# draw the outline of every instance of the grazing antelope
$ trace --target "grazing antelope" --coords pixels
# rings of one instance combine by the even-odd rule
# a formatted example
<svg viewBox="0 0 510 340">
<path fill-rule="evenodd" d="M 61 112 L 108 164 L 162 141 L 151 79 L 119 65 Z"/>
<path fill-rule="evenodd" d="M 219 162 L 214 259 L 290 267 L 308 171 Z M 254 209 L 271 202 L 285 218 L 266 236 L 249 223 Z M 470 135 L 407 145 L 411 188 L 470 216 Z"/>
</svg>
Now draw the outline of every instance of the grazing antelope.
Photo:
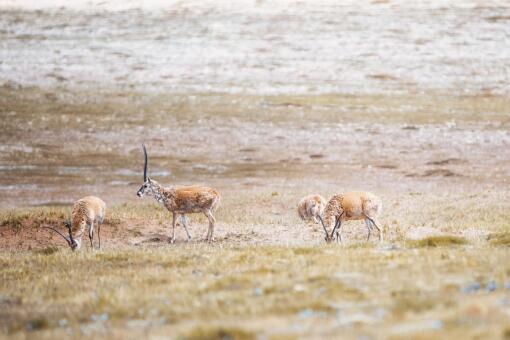
<svg viewBox="0 0 510 340">
<path fill-rule="evenodd" d="M 76 201 L 73 206 L 71 222 L 68 220 L 64 222 L 65 227 L 68 229 L 69 237 L 65 236 L 57 230 L 51 227 L 44 227 L 54 231 L 64 238 L 66 240 L 73 251 L 80 249 L 81 245 L 81 239 L 86 227 L 88 227 L 88 231 L 91 247 L 93 250 L 94 223 L 97 223 L 98 230 L 99 248 L 101 248 L 100 235 L 100 227 L 103 221 L 105 213 L 106 205 L 100 198 L 93 196 L 87 196 Z"/>
<path fill-rule="evenodd" d="M 173 213 L 171 243 L 175 243 L 175 228 L 177 215 L 181 214 L 181 220 L 187 235 L 188 243 L 192 238 L 187 228 L 185 214 L 190 213 L 202 213 L 209 219 L 209 226 L 206 238 L 207 241 L 212 242 L 214 229 L 215 220 L 213 213 L 216 209 L 220 200 L 220 194 L 216 189 L 204 186 L 191 186 L 169 187 L 164 187 L 147 175 L 148 159 L 146 148 L 142 145 L 144 153 L 144 173 L 143 178 L 144 182 L 136 194 L 140 197 L 147 195 L 152 196 L 168 210 Z"/>
<path fill-rule="evenodd" d="M 323 215 L 323 219 L 322 223 L 326 233 L 326 241 L 331 242 L 335 234 L 337 243 L 342 241 L 341 234 L 341 226 L 344 221 L 353 220 L 364 220 L 368 231 L 367 242 L 370 238 L 371 232 L 373 227 L 377 228 L 379 235 L 379 241 L 383 242 L 383 237 L 382 232 L 378 225 L 377 217 L 382 209 L 382 203 L 380 199 L 372 193 L 366 192 L 349 192 L 341 194 L 335 195 L 330 199 L 325 208 Z M 333 227 L 331 234 L 328 236 L 327 227 Z"/>
<path fill-rule="evenodd" d="M 310 222 L 311 221 L 315 223 L 321 223 L 322 221 L 321 216 L 324 210 L 326 204 L 326 200 L 322 196 L 317 194 L 312 194 L 314 195 L 309 195 L 304 197 L 299 201 L 298 206 L 298 213 L 301 219 L 306 222 Z M 325 231 L 327 235 L 327 231 L 325 230 Z"/>
</svg>

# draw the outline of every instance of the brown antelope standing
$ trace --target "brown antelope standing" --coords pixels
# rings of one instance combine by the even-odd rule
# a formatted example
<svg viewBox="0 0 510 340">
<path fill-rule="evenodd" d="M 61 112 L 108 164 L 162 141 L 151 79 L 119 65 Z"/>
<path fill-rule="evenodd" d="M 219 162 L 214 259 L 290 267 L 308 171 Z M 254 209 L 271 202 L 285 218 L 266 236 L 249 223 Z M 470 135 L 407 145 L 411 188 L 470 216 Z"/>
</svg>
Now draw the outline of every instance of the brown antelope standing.
<svg viewBox="0 0 510 340">
<path fill-rule="evenodd" d="M 100 227 L 103 221 L 105 215 L 106 203 L 99 198 L 94 196 L 86 196 L 76 201 L 73 206 L 72 215 L 71 219 L 64 222 L 65 227 L 68 229 L 69 237 L 67 237 L 54 228 L 50 227 L 44 227 L 54 231 L 64 238 L 73 251 L 80 249 L 81 245 L 81 240 L 86 228 L 87 228 L 92 250 L 93 248 L 94 224 L 96 222 L 98 230 L 99 248 L 101 248 L 100 235 Z"/>
<path fill-rule="evenodd" d="M 344 221 L 353 220 L 364 220 L 368 231 L 367 242 L 370 238 L 371 232 L 373 227 L 377 228 L 379 235 L 379 241 L 383 242 L 383 235 L 378 223 L 377 218 L 382 209 L 382 203 L 380 199 L 372 193 L 366 192 L 358 192 L 356 191 L 335 195 L 331 198 L 324 209 L 323 218 L 323 224 L 326 234 L 326 241 L 330 243 L 335 235 L 337 243 L 342 241 L 341 234 L 341 226 Z M 333 229 L 330 235 L 327 232 L 328 227 Z"/>
<path fill-rule="evenodd" d="M 181 214 L 181 220 L 186 232 L 188 241 L 192 240 L 187 228 L 185 214 L 192 213 L 202 213 L 209 219 L 209 226 L 206 240 L 210 242 L 213 241 L 213 236 L 215 220 L 213 213 L 216 209 L 220 200 L 220 194 L 216 189 L 204 186 L 192 186 L 164 187 L 147 175 L 148 159 L 146 148 L 142 145 L 144 153 L 144 173 L 143 178 L 144 182 L 136 194 L 140 197 L 147 195 L 152 196 L 168 210 L 173 213 L 171 243 L 175 243 L 175 227 L 177 215 Z"/>
</svg>

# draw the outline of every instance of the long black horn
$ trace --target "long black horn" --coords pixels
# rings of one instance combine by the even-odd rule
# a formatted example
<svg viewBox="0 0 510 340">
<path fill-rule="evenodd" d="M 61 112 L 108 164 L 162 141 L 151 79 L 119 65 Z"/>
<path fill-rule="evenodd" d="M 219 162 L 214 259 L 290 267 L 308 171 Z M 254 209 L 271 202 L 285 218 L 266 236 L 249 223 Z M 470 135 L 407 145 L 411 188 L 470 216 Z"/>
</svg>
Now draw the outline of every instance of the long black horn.
<svg viewBox="0 0 510 340">
<path fill-rule="evenodd" d="M 70 246 L 72 243 L 71 239 L 68 238 L 61 233 L 57 230 L 51 227 L 42 227 L 45 228 L 52 230 L 57 233 L 61 236 L 67 241 Z"/>
<path fill-rule="evenodd" d="M 147 180 L 147 174 L 148 162 L 148 158 L 146 148 L 144 144 L 142 144 L 143 149 L 144 153 L 144 172 L 143 179 L 145 183 Z"/>
<path fill-rule="evenodd" d="M 319 214 L 318 217 L 324 229 L 324 230 L 326 237 L 327 239 L 329 235 L 328 234 L 327 229 L 321 216 Z"/>
<path fill-rule="evenodd" d="M 72 235 L 71 224 L 72 223 L 66 223 L 66 227 L 68 228 L 69 233 L 70 245 L 75 244 L 75 242 Z"/>
</svg>

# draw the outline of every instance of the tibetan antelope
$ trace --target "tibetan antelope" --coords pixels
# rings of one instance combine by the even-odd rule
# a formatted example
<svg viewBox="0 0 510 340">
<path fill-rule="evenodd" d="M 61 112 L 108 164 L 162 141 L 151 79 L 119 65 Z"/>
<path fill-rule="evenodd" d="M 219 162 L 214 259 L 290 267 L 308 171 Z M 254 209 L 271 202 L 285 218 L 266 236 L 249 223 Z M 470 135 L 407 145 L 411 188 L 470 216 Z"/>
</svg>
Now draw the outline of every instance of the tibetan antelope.
<svg viewBox="0 0 510 340">
<path fill-rule="evenodd" d="M 383 235 L 378 223 L 377 218 L 382 209 L 382 203 L 380 199 L 372 193 L 366 192 L 349 192 L 341 194 L 335 195 L 330 199 L 325 208 L 323 214 L 323 224 L 326 234 L 326 241 L 330 243 L 335 235 L 337 243 L 342 241 L 341 234 L 341 226 L 344 221 L 353 220 L 364 220 L 368 231 L 367 242 L 370 238 L 372 230 L 374 226 L 378 231 L 379 237 L 379 241 L 383 242 Z M 327 233 L 327 228 L 332 228 L 331 234 Z"/>
<path fill-rule="evenodd" d="M 322 213 L 323 213 L 326 204 L 326 200 L 322 196 L 317 194 L 312 194 L 314 195 L 309 195 L 304 197 L 299 201 L 298 206 L 298 213 L 300 217 L 303 221 L 308 222 L 320 223 Z"/>
<path fill-rule="evenodd" d="M 181 214 L 181 220 L 187 235 L 188 243 L 192 238 L 187 228 L 185 214 L 202 212 L 209 219 L 209 226 L 206 238 L 207 241 L 212 242 L 215 222 L 213 214 L 219 204 L 220 198 L 219 192 L 213 188 L 202 186 L 192 186 L 164 187 L 147 175 L 148 163 L 148 157 L 145 145 L 142 145 L 144 154 L 144 171 L 143 178 L 144 182 L 136 194 L 142 198 L 144 195 L 153 196 L 156 201 L 162 204 L 167 210 L 173 214 L 171 243 L 175 243 L 175 228 L 177 215 Z"/>
<path fill-rule="evenodd" d="M 100 235 L 100 227 L 103 221 L 105 215 L 106 203 L 99 198 L 94 196 L 87 196 L 76 201 L 73 206 L 72 215 L 71 219 L 64 222 L 65 227 L 68 229 L 69 237 L 67 237 L 54 228 L 50 227 L 44 227 L 54 231 L 64 238 L 73 251 L 80 249 L 81 245 L 81 239 L 86 227 L 88 227 L 88 234 L 92 250 L 93 248 L 94 224 L 96 222 L 98 230 L 99 248 L 101 248 Z"/>
</svg>

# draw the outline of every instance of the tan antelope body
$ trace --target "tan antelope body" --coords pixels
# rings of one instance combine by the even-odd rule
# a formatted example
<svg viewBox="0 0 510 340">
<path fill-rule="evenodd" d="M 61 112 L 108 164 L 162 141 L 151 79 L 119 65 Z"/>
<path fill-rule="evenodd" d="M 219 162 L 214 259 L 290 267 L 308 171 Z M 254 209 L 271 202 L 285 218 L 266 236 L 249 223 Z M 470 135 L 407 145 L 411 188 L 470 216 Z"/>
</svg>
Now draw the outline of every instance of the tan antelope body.
<svg viewBox="0 0 510 340">
<path fill-rule="evenodd" d="M 382 210 L 382 201 L 374 194 L 367 192 L 354 191 L 335 195 L 327 203 L 323 213 L 323 223 L 325 230 L 332 227 L 332 231 L 329 236 L 326 230 L 326 241 L 329 242 L 336 236 L 336 240 L 341 242 L 341 226 L 344 221 L 353 220 L 364 220 L 368 230 L 367 242 L 370 238 L 371 232 L 373 227 L 377 228 L 379 235 L 379 240 L 383 242 L 383 236 L 377 218 Z"/>
<path fill-rule="evenodd" d="M 177 215 L 180 214 L 182 223 L 184 227 L 189 241 L 192 239 L 187 228 L 185 214 L 192 213 L 202 213 L 209 219 L 209 227 L 206 240 L 210 242 L 213 241 L 213 237 L 215 220 L 213 213 L 216 209 L 220 200 L 220 194 L 216 189 L 204 186 L 190 186 L 164 187 L 154 180 L 147 176 L 147 153 L 144 145 L 143 147 L 145 159 L 144 172 L 144 183 L 136 194 L 140 197 L 147 195 L 152 196 L 168 210 L 173 213 L 171 243 L 175 242 L 175 228 Z"/>
<path fill-rule="evenodd" d="M 322 196 L 317 194 L 312 194 L 314 195 L 309 195 L 304 197 L 299 201 L 298 206 L 298 213 L 301 219 L 306 222 L 312 221 L 315 223 L 320 223 L 320 217 L 322 214 L 326 204 L 326 200 Z"/>
<path fill-rule="evenodd" d="M 53 228 L 49 228 L 61 235 L 66 240 L 73 251 L 80 249 L 82 236 L 87 228 L 92 250 L 93 248 L 93 240 L 95 224 L 97 224 L 98 230 L 99 250 L 101 246 L 100 237 L 100 227 L 105 215 L 106 205 L 104 201 L 97 197 L 93 196 L 86 196 L 74 202 L 71 220 L 65 222 L 65 226 L 68 228 L 69 236 L 68 238 Z"/>
</svg>

